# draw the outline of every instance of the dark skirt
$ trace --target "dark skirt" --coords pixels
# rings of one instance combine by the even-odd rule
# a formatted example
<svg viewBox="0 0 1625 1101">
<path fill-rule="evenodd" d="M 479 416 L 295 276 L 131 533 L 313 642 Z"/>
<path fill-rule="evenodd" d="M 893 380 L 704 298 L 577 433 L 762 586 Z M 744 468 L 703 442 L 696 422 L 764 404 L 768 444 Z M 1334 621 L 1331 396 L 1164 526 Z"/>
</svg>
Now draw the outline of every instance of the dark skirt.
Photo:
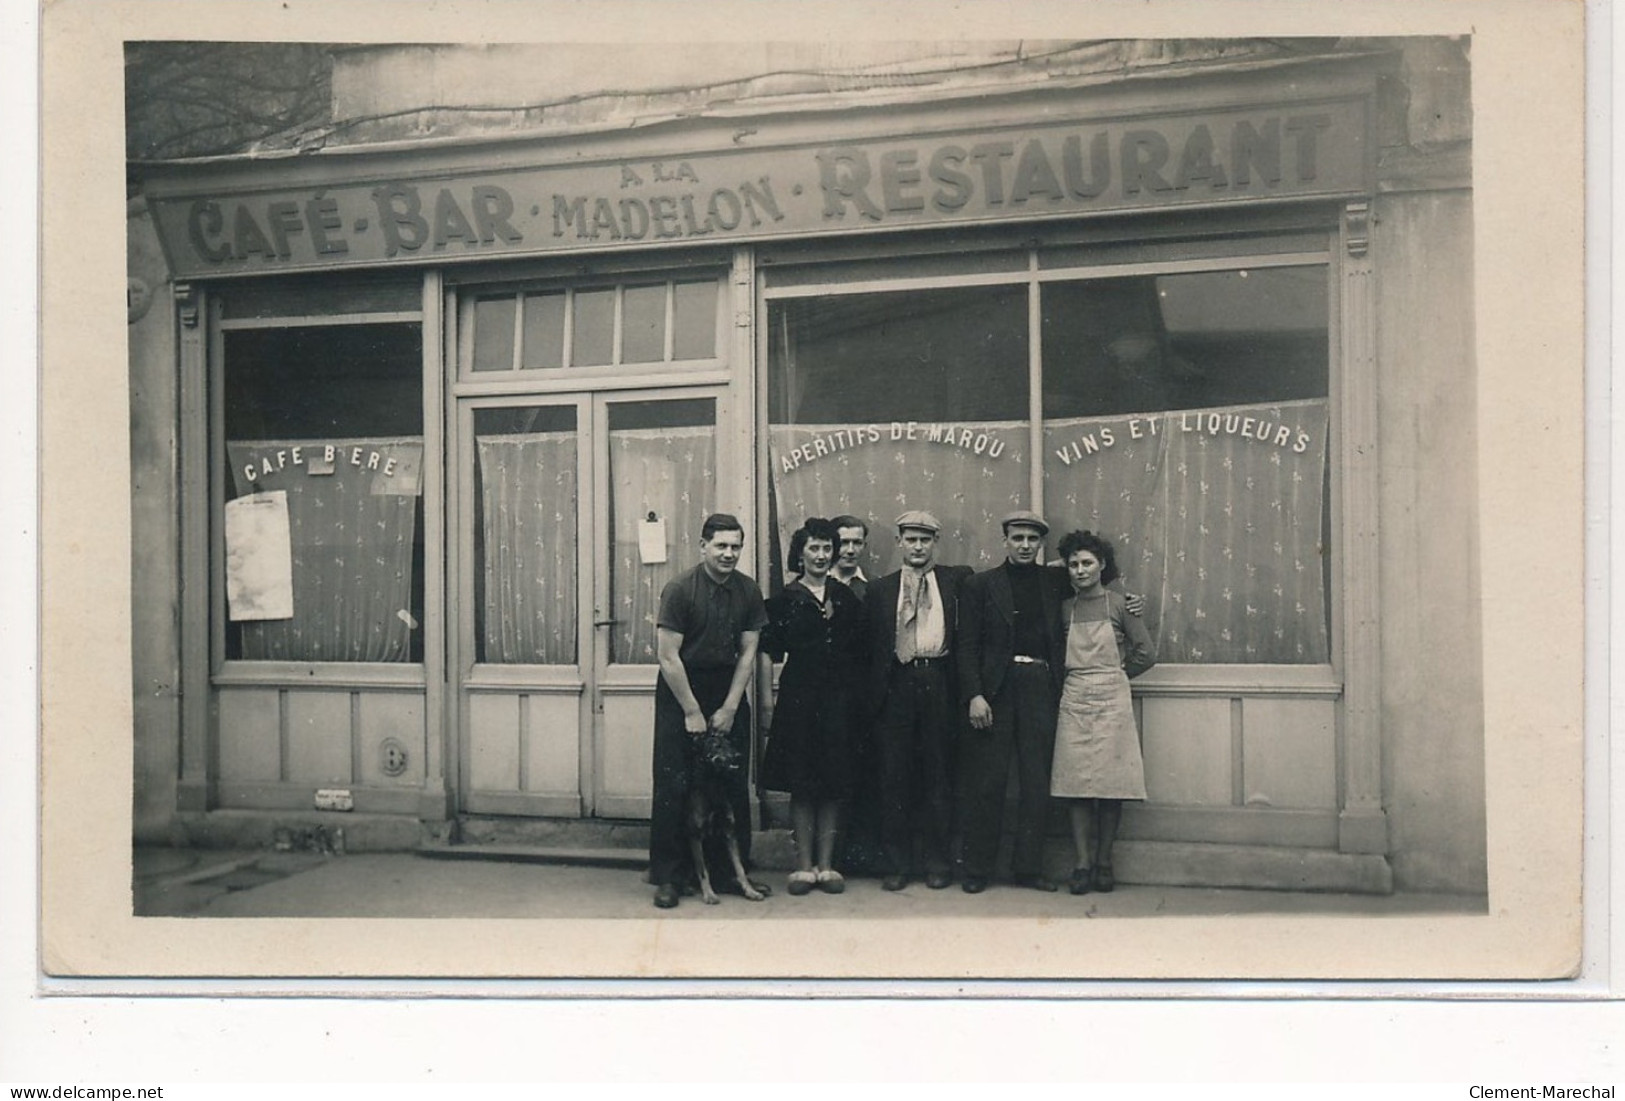
<svg viewBox="0 0 1625 1101">
<path fill-rule="evenodd" d="M 819 802 L 851 800 L 854 791 L 855 761 L 859 748 L 856 697 L 860 671 L 856 663 L 828 662 L 792 656 L 784 668 L 760 774 L 761 784 L 765 789 L 790 793 L 793 798 Z"/>
</svg>

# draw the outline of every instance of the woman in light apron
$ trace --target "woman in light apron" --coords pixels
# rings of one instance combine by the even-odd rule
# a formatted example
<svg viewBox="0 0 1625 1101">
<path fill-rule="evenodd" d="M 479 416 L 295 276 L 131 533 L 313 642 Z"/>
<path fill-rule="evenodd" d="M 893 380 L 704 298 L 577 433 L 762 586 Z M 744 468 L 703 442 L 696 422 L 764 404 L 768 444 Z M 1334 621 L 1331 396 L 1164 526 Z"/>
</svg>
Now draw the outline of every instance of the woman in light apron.
<svg viewBox="0 0 1625 1101">
<path fill-rule="evenodd" d="M 1067 800 L 1077 860 L 1068 885 L 1074 895 L 1115 889 L 1112 856 L 1123 800 L 1146 798 L 1143 762 L 1128 680 L 1155 665 L 1154 646 L 1142 619 L 1127 612 L 1123 595 L 1104 587 L 1118 576 L 1111 543 L 1087 531 L 1074 531 L 1061 540 L 1059 548 L 1075 594 L 1063 604 L 1062 617 L 1066 632 L 1065 671 L 1051 776 L 1051 796 Z"/>
</svg>

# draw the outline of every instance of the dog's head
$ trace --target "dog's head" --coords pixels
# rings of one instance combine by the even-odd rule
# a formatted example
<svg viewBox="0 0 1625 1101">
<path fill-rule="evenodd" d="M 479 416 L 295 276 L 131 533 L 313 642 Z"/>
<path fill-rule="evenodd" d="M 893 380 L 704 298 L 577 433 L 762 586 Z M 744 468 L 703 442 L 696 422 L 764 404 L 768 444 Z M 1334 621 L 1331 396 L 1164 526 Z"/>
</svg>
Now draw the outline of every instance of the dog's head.
<svg viewBox="0 0 1625 1101">
<path fill-rule="evenodd" d="M 699 737 L 696 749 L 696 763 L 701 774 L 722 777 L 737 773 L 743 767 L 743 755 L 724 733 L 709 730 Z"/>
</svg>

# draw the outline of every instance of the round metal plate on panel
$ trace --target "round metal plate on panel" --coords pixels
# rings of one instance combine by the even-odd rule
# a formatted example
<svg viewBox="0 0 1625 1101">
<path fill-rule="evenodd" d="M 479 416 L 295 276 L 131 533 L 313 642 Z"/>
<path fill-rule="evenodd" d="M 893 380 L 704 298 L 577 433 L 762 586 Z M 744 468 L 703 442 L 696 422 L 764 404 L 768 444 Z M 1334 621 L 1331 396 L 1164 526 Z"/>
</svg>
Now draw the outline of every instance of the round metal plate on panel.
<svg viewBox="0 0 1625 1101">
<path fill-rule="evenodd" d="M 387 737 L 380 743 L 381 769 L 386 776 L 394 777 L 402 775 L 408 767 L 408 751 L 404 743 L 396 737 Z"/>
</svg>

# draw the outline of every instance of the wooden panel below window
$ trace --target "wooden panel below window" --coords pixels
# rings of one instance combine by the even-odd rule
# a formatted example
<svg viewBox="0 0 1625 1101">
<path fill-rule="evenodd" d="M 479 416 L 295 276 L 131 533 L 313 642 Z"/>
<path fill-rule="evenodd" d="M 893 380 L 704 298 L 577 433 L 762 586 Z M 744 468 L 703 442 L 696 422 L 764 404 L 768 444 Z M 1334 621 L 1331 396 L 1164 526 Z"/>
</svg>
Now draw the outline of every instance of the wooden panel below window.
<svg viewBox="0 0 1625 1101">
<path fill-rule="evenodd" d="M 1335 729 L 1335 703 L 1326 700 L 1253 698 L 1243 701 L 1243 802 L 1249 806 L 1309 808 L 1335 808 L 1337 793 Z"/>
<path fill-rule="evenodd" d="M 397 692 L 371 693 L 357 693 L 358 711 L 357 741 L 360 773 L 357 781 L 364 784 L 418 786 L 423 783 L 426 737 L 424 697 L 420 694 Z M 404 767 L 392 776 L 386 765 L 385 740 L 393 738 L 405 749 Z"/>
<path fill-rule="evenodd" d="M 469 699 L 468 760 L 470 789 L 486 791 L 517 791 L 520 766 L 520 695 L 505 693 L 475 693 Z"/>
<path fill-rule="evenodd" d="M 224 781 L 276 781 L 280 778 L 281 751 L 279 690 L 274 688 L 234 688 L 220 690 L 218 694 L 218 716 L 219 778 Z"/>
<path fill-rule="evenodd" d="M 287 741 L 286 771 L 288 781 L 321 784 L 349 784 L 352 780 L 352 697 L 349 691 L 290 691 L 285 694 Z"/>
<path fill-rule="evenodd" d="M 531 693 L 524 697 L 528 713 L 526 717 L 525 789 L 532 792 L 565 794 L 577 792 L 580 781 L 580 694 L 578 689 L 555 693 Z"/>
<path fill-rule="evenodd" d="M 598 813 L 623 817 L 636 800 L 647 809 L 652 785 L 651 772 L 654 715 L 653 692 L 648 690 L 603 693 L 603 730 L 600 740 L 598 794 L 606 805 L 598 807 Z"/>
<path fill-rule="evenodd" d="M 1142 739 L 1149 801 L 1153 803 L 1193 806 L 1227 806 L 1233 804 L 1231 702 L 1223 698 L 1147 698 L 1142 700 Z"/>
</svg>

